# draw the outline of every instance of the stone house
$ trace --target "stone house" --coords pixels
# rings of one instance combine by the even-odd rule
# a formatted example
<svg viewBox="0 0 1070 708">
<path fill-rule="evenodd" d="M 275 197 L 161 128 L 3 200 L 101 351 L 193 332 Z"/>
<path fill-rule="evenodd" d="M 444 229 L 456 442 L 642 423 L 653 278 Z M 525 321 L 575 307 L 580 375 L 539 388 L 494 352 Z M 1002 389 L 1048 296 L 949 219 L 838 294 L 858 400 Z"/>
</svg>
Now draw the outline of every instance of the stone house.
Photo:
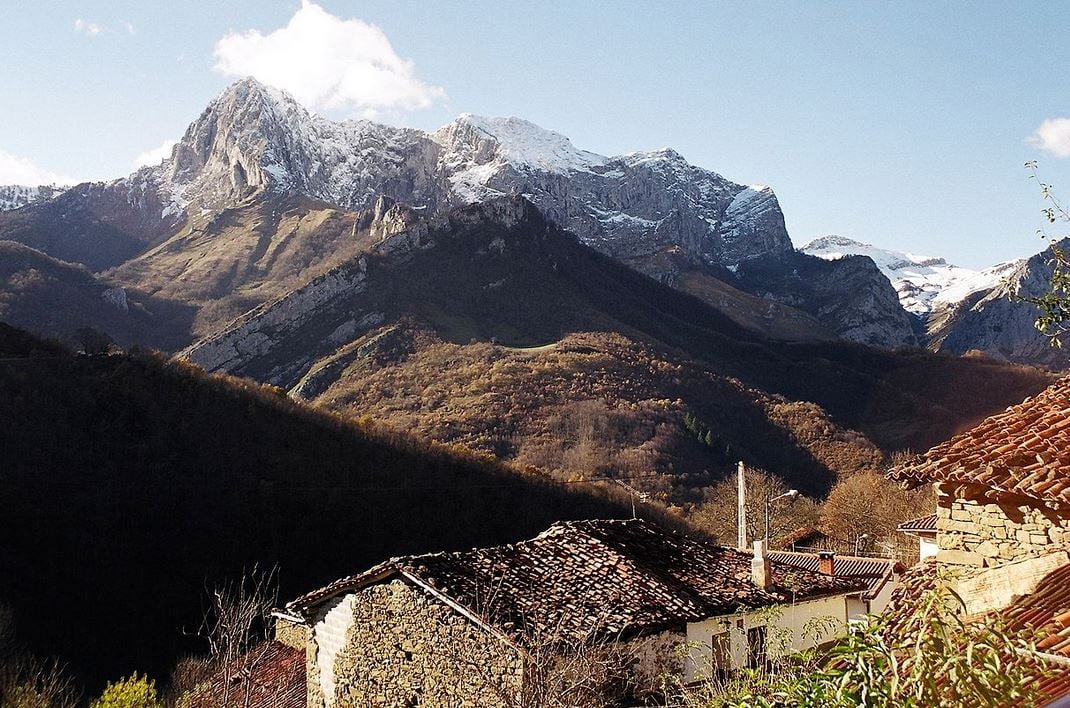
<svg viewBox="0 0 1070 708">
<path fill-rule="evenodd" d="M 805 635 L 802 630 L 812 619 L 829 617 L 846 625 L 848 596 L 863 585 L 768 559 L 758 543 L 754 554 L 703 542 L 640 520 L 620 521 L 600 520 L 557 523 L 533 539 L 506 546 L 396 558 L 292 600 L 276 613 L 277 640 L 306 651 L 308 705 L 318 708 L 364 705 L 518 705 L 531 687 L 541 658 L 609 647 L 625 652 L 634 685 L 641 688 L 666 671 L 692 677 L 711 670 L 724 671 L 760 662 L 773 653 L 801 649 L 832 637 Z"/>
<path fill-rule="evenodd" d="M 1049 698 L 1070 694 L 1070 593 L 1065 582 L 1070 579 L 1070 377 L 1066 377 L 1039 393 L 889 471 L 889 477 L 910 486 L 933 483 L 938 497 L 934 523 L 936 552 L 910 571 L 910 579 L 892 601 L 891 616 L 901 613 L 927 588 L 941 583 L 949 586 L 961 597 L 965 615 L 1000 614 L 1007 622 L 1008 628 L 1026 631 L 1035 642 L 1044 676 L 1038 678 Z M 909 523 L 901 529 L 913 533 Z"/>
<path fill-rule="evenodd" d="M 943 564 L 991 568 L 1011 561 L 1047 554 L 1070 546 L 1070 377 L 1066 377 L 1039 394 L 982 421 L 980 424 L 890 471 L 889 477 L 909 485 L 934 484 L 937 492 L 936 526 L 938 550 L 936 560 Z"/>
</svg>

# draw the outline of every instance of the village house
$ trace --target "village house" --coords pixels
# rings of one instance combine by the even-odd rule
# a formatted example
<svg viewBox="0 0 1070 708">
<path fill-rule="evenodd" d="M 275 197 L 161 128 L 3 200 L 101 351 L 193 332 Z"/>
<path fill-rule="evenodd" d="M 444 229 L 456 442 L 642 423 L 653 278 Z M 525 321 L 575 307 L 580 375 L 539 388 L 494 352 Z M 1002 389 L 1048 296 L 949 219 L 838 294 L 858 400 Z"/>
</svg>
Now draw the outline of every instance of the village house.
<svg viewBox="0 0 1070 708">
<path fill-rule="evenodd" d="M 861 620 L 866 614 L 880 614 L 887 605 L 905 567 L 895 559 L 863 556 L 837 555 L 831 551 L 820 551 L 815 553 L 791 551 L 770 551 L 768 555 L 775 562 L 788 564 L 814 572 L 862 583 L 862 589 L 847 596 L 847 616 L 849 620 Z"/>
<path fill-rule="evenodd" d="M 362 705 L 516 705 L 548 647 L 561 655 L 586 647 L 611 646 L 624 649 L 637 687 L 667 672 L 694 679 L 710 671 L 726 671 L 759 663 L 778 653 L 803 649 L 831 638 L 847 624 L 849 598 L 865 588 L 858 580 L 846 580 L 770 559 L 759 541 L 752 553 L 689 538 L 640 519 L 559 522 L 532 539 L 506 546 L 396 558 L 297 598 L 275 613 L 277 643 L 305 652 L 307 705 L 319 708 Z M 812 620 L 833 619 L 821 635 L 806 631 Z"/>
<path fill-rule="evenodd" d="M 937 515 L 935 513 L 913 519 L 898 525 L 897 531 L 916 537 L 919 543 L 919 561 L 923 561 L 936 555 L 939 549 L 937 541 Z"/>
<path fill-rule="evenodd" d="M 1070 694 L 1070 593 L 1066 582 L 1070 576 L 1070 378 L 1063 378 L 1041 393 L 982 421 L 979 425 L 892 469 L 888 476 L 910 486 L 933 483 L 938 495 L 934 521 L 925 519 L 903 524 L 902 530 L 920 535 L 925 526 L 934 525 L 936 553 L 922 546 L 927 559 L 909 571 L 889 610 L 893 623 L 927 589 L 942 583 L 952 588 L 963 600 L 963 612 L 969 616 L 994 613 L 1003 617 L 1009 630 L 1025 630 L 1034 641 L 1045 677 L 1038 680 L 1049 698 Z"/>
</svg>

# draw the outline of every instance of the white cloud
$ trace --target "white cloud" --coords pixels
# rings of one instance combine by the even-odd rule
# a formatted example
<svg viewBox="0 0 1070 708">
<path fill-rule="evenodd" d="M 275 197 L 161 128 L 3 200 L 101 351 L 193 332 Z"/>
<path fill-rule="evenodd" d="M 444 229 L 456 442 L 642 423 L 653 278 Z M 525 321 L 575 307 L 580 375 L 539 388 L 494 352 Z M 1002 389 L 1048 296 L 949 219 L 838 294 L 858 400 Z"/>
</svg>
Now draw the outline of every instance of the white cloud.
<svg viewBox="0 0 1070 708">
<path fill-rule="evenodd" d="M 77 180 L 44 170 L 39 167 L 29 158 L 18 157 L 0 149 L 0 185 L 17 185 L 36 186 L 50 184 L 75 184 Z"/>
<path fill-rule="evenodd" d="M 132 35 L 136 33 L 136 28 L 131 22 L 123 20 L 119 24 L 128 34 Z"/>
<path fill-rule="evenodd" d="M 75 31 L 90 37 L 94 37 L 97 36 L 103 32 L 103 27 L 97 23 L 79 18 L 74 21 L 74 27 Z"/>
<path fill-rule="evenodd" d="M 1044 120 L 1029 139 L 1030 144 L 1058 158 L 1065 158 L 1070 157 L 1070 118 L 1052 118 Z"/>
<path fill-rule="evenodd" d="M 133 169 L 137 169 L 148 166 L 155 166 L 165 159 L 170 157 L 176 140 L 165 140 L 162 144 L 155 148 L 143 152 L 137 155 L 132 164 Z"/>
<path fill-rule="evenodd" d="M 225 75 L 238 77 L 251 76 L 265 83 L 287 91 L 309 108 L 370 117 L 380 111 L 418 109 L 427 107 L 446 95 L 442 88 L 427 84 L 415 78 L 413 63 L 398 56 L 385 34 L 376 26 L 355 18 L 342 20 L 309 0 L 303 0 L 302 5 L 286 26 L 264 35 L 256 29 L 241 33 L 230 32 L 216 43 L 214 53 L 216 61 L 215 70 Z"/>
</svg>

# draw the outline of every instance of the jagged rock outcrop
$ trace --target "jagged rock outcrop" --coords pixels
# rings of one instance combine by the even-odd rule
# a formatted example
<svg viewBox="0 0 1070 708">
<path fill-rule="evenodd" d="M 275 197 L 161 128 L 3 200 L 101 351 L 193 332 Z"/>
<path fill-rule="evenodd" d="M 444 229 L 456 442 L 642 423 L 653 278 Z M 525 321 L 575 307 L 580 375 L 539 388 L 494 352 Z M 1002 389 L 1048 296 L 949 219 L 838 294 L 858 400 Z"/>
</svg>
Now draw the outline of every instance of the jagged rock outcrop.
<svg viewBox="0 0 1070 708">
<path fill-rule="evenodd" d="M 831 261 L 796 252 L 784 256 L 759 258 L 742 263 L 736 271 L 740 287 L 763 297 L 785 304 L 812 315 L 844 339 L 885 348 L 895 348 L 918 345 L 914 322 L 901 305 L 896 291 L 887 278 L 868 256 L 849 256 Z"/>
<path fill-rule="evenodd" d="M 480 233 L 480 229 L 511 230 L 522 226 L 536 228 L 545 222 L 536 209 L 521 197 L 479 203 L 424 220 L 415 220 L 407 208 L 397 203 L 382 211 L 381 222 L 410 225 L 385 236 L 368 252 L 333 269 L 284 296 L 244 314 L 221 331 L 194 344 L 179 355 L 208 370 L 241 374 L 287 388 L 297 384 L 316 363 L 385 322 L 387 309 L 395 311 L 412 304 L 396 301 L 386 286 L 392 272 L 419 254 L 436 248 L 443 239 L 455 239 Z M 495 237 L 475 250 L 477 257 L 493 251 L 501 256 L 507 247 L 501 237 Z M 369 288 L 369 272 L 382 273 L 377 287 Z"/>
<path fill-rule="evenodd" d="M 1034 323 L 1040 311 L 1023 299 L 1040 296 L 1051 289 L 1052 253 L 1049 249 L 1018 264 L 1003 281 L 990 289 L 978 291 L 950 307 L 933 313 L 928 326 L 929 345 L 933 350 L 957 354 L 976 351 L 998 359 L 1043 365 L 1059 369 L 1070 367 L 1070 352 L 1066 348 L 1052 347 L 1049 339 L 1037 330 Z M 1070 239 L 1064 239 L 1057 246 L 1065 252 L 1070 251 Z"/>
</svg>

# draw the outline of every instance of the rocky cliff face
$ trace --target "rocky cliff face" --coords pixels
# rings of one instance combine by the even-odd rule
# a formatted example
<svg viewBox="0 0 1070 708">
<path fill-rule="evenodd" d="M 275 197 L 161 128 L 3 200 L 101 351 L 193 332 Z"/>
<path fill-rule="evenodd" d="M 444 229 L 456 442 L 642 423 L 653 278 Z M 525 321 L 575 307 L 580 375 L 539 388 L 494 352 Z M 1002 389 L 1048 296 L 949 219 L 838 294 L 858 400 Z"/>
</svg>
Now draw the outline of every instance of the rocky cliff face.
<svg viewBox="0 0 1070 708">
<path fill-rule="evenodd" d="M 1036 330 L 1034 323 L 1039 313 L 1036 307 L 1025 302 L 1022 298 L 1035 297 L 1048 291 L 1051 285 L 1052 255 L 1050 249 L 1019 263 L 998 285 L 975 293 L 950 307 L 934 312 L 928 323 L 928 334 L 931 349 L 956 354 L 978 351 L 999 359 L 1038 364 L 1063 369 L 1070 367 L 1070 352 L 1065 348 L 1052 347 L 1048 338 Z M 1057 246 L 1065 251 L 1070 250 L 1070 239 L 1065 239 Z"/>
<path fill-rule="evenodd" d="M 914 322 L 909 314 L 902 308 L 896 291 L 871 258 L 860 256 L 850 256 L 830 261 L 795 252 L 784 256 L 759 258 L 742 263 L 736 272 L 741 288 L 808 313 L 828 326 L 841 337 L 848 340 L 885 348 L 894 348 L 919 345 Z"/>
</svg>

